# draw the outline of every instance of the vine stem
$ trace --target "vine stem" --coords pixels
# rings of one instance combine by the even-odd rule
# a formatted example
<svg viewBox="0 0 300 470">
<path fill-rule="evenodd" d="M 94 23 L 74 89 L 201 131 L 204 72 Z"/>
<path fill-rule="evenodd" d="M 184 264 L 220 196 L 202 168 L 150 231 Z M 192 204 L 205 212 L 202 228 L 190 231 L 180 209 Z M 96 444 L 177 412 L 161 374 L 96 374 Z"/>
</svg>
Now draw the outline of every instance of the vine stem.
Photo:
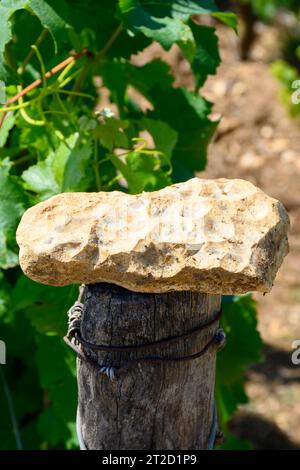
<svg viewBox="0 0 300 470">
<path fill-rule="evenodd" d="M 101 50 L 96 54 L 95 59 L 96 61 L 102 58 L 111 47 L 122 31 L 123 29 L 122 25 L 120 24 L 116 29 L 110 38 Z"/>
<path fill-rule="evenodd" d="M 111 47 L 122 31 L 123 29 L 122 25 L 120 24 L 116 29 L 112 35 L 108 40 L 101 50 L 95 55 L 95 62 L 99 61 L 107 52 Z M 87 75 L 90 65 L 90 63 L 87 63 L 83 68 L 81 73 L 77 80 L 73 89 L 73 91 L 74 91 L 78 92 L 81 88 L 84 81 Z"/>
<path fill-rule="evenodd" d="M 31 154 L 27 154 L 17 159 L 12 162 L 12 165 L 17 166 L 22 164 L 26 162 L 31 160 L 32 159 L 32 155 Z"/>
<path fill-rule="evenodd" d="M 16 101 L 18 101 L 29 92 L 40 85 L 45 82 L 45 79 L 51 77 L 69 65 L 83 56 L 91 57 L 95 57 L 95 61 L 100 60 L 106 53 L 110 48 L 117 38 L 122 31 L 122 25 L 120 24 L 116 29 L 112 35 L 104 46 L 95 56 L 92 52 L 87 49 L 84 49 L 80 52 L 72 55 L 54 67 L 49 71 L 43 74 L 43 77 L 36 80 L 16 94 L 5 103 L 2 109 L 2 115 L 0 118 L 0 130 L 2 126 L 7 113 L 4 108 L 7 108 Z M 36 48 L 33 48 L 30 52 L 24 61 L 19 71 L 19 75 L 23 73 L 25 67 L 31 58 Z M 41 34 L 36 43 L 35 46 L 39 45 L 45 37 L 47 30 L 44 30 Z M 85 79 L 84 78 L 87 69 L 84 67 L 81 75 L 75 87 L 78 87 L 78 82 L 81 83 L 81 78 Z"/>
<path fill-rule="evenodd" d="M 0 366 L 0 376 L 2 380 L 3 387 L 4 393 L 6 397 L 10 416 L 14 433 L 15 434 L 16 444 L 18 450 L 22 450 L 23 448 L 20 434 L 16 417 L 13 403 L 11 394 L 4 374 L 2 369 Z"/>
<path fill-rule="evenodd" d="M 45 78 L 50 78 L 71 63 L 75 61 L 84 56 L 92 57 L 92 53 L 86 49 L 84 49 L 80 52 L 70 56 L 66 59 L 54 67 L 49 71 L 45 73 Z M 24 96 L 29 92 L 43 83 L 43 78 L 39 78 L 23 89 L 11 98 L 4 104 L 3 108 L 6 108 Z M 0 119 L 0 128 L 1 128 L 7 112 L 4 111 Z"/>
<path fill-rule="evenodd" d="M 27 64 L 28 64 L 32 57 L 34 53 L 34 51 L 35 50 L 31 49 L 24 60 L 20 67 L 19 67 L 17 71 L 19 75 L 22 75 L 24 72 Z M 41 33 L 36 41 L 35 46 L 38 48 L 46 36 L 48 32 L 48 29 L 45 28 Z"/>
</svg>

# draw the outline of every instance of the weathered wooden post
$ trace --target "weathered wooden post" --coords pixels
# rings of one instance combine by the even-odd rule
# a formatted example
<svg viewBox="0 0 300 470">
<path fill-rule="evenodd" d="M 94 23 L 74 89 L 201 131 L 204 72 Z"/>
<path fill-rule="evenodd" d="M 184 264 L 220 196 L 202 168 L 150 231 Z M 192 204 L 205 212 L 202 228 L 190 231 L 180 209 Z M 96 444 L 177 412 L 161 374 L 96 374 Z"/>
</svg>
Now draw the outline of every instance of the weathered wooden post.
<svg viewBox="0 0 300 470">
<path fill-rule="evenodd" d="M 270 290 L 277 271 L 288 250 L 287 235 L 288 217 L 281 203 L 269 197 L 250 183 L 240 180 L 203 180 L 195 178 L 187 182 L 175 185 L 156 192 L 132 196 L 121 193 L 67 193 L 56 196 L 29 209 L 23 217 L 17 232 L 21 266 L 29 277 L 39 282 L 57 286 L 76 283 L 85 283 L 84 304 L 77 302 L 70 312 L 70 324 L 67 341 L 78 354 L 78 381 L 79 393 L 78 426 L 82 446 L 91 449 L 203 449 L 212 447 L 216 431 L 216 418 L 213 395 L 214 389 L 216 351 L 224 338 L 218 327 L 220 312 L 221 294 L 239 294 L 254 290 L 265 292 Z"/>
</svg>

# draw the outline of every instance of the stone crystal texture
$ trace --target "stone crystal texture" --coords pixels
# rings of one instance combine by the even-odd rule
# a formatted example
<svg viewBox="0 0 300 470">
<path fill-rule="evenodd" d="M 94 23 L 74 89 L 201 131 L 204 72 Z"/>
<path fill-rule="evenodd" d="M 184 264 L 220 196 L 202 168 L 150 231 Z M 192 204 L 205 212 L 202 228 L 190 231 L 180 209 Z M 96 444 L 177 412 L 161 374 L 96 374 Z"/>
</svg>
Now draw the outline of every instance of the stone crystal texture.
<svg viewBox="0 0 300 470">
<path fill-rule="evenodd" d="M 32 207 L 24 214 L 17 231 L 17 240 L 20 247 L 20 263 L 25 274 L 36 282 L 57 286 L 79 283 L 110 282 L 138 292 L 196 291 L 213 294 L 239 294 L 251 291 L 268 292 L 284 257 L 288 252 L 287 232 L 289 225 L 288 216 L 282 204 L 264 193 L 247 181 L 222 179 L 208 180 L 194 178 L 184 183 L 176 184 L 156 192 L 130 195 L 121 192 L 77 193 L 62 193 Z"/>
</svg>

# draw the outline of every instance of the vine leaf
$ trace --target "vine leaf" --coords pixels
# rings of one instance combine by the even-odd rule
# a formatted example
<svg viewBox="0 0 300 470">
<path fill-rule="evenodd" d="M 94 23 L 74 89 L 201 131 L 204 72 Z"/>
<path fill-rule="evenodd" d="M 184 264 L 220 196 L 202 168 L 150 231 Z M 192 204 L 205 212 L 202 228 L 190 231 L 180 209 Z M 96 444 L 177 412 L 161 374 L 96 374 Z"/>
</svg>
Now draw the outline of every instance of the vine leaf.
<svg viewBox="0 0 300 470">
<path fill-rule="evenodd" d="M 23 172 L 22 177 L 23 182 L 24 180 L 24 187 L 26 190 L 34 192 L 38 196 L 36 202 L 46 199 L 60 192 L 60 185 L 54 174 L 55 158 L 57 154 L 53 153 L 44 161 L 39 162 L 35 165 L 33 165 Z"/>
<path fill-rule="evenodd" d="M 83 142 L 77 141 L 75 146 L 71 150 L 67 159 L 65 166 L 63 175 L 63 179 L 61 189 L 63 191 L 86 191 L 89 187 L 93 179 L 93 174 L 90 162 L 93 149 L 91 142 L 87 138 Z"/>
<path fill-rule="evenodd" d="M 26 196 L 22 190 L 22 188 L 17 179 L 9 174 L 11 164 L 7 158 L 0 162 L 0 198 L 1 202 L 0 209 L 0 267 L 6 269 L 18 265 L 18 259 L 15 238 L 15 232 L 20 218 L 28 205 L 28 201 Z"/>
<path fill-rule="evenodd" d="M 39 284 L 29 279 L 25 275 L 21 274 L 18 279 L 11 293 L 11 300 L 14 310 L 18 314 L 22 311 L 38 333 L 64 336 L 66 326 L 65 319 L 61 312 L 67 311 L 70 307 L 77 290 L 76 286 L 66 286 L 59 289 L 49 286 Z"/>
<path fill-rule="evenodd" d="M 12 18 L 15 12 L 22 9 L 25 9 L 35 14 L 39 19 L 44 27 L 49 30 L 53 38 L 56 52 L 58 48 L 58 43 L 64 43 L 66 39 L 66 31 L 69 26 L 66 20 L 68 13 L 68 8 L 66 2 L 63 0 L 53 0 L 49 1 L 43 0 L 16 0 L 13 2 L 9 0 L 1 0 L 0 7 L 0 79 L 6 82 L 15 83 L 17 80 L 15 72 L 5 62 L 5 48 L 12 38 Z"/>
<path fill-rule="evenodd" d="M 261 351 L 262 345 L 262 341 L 257 328 L 257 320 L 256 315 L 255 302 L 250 295 L 240 297 L 236 296 L 227 300 L 223 301 L 223 306 L 224 314 L 221 321 L 221 325 L 224 329 L 227 337 L 226 347 L 219 354 L 217 360 L 216 389 L 216 398 L 219 412 L 221 417 L 224 425 L 236 410 L 239 404 L 243 403 L 247 403 L 247 397 L 244 388 L 244 375 L 249 365 L 262 359 Z"/>
<path fill-rule="evenodd" d="M 153 139 L 156 149 L 166 155 L 170 160 L 178 138 L 178 133 L 168 124 L 162 121 L 158 120 L 151 119 L 144 117 L 138 122 L 138 127 L 140 131 L 147 130 L 151 135 Z"/>
<path fill-rule="evenodd" d="M 90 0 L 67 2 L 71 4 L 70 13 L 70 22 L 72 26 L 72 36 L 76 35 L 76 39 L 81 47 L 86 47 L 90 50 L 96 53 L 106 46 L 117 30 L 119 31 L 118 36 L 106 51 L 106 56 L 111 57 L 120 57 L 127 58 L 145 48 L 152 41 L 143 34 L 130 35 L 123 29 L 119 29 L 120 25 L 120 19 L 116 13 L 118 2 L 117 0 L 102 0 L 100 1 Z"/>
<path fill-rule="evenodd" d="M 55 47 L 55 52 L 57 52 L 61 45 L 65 43 L 67 38 L 68 38 L 67 31 L 70 27 L 69 23 L 69 9 L 67 1 L 63 0 L 29 0 L 24 3 L 24 8 L 29 8 L 40 20 L 44 28 L 47 28 L 52 36 Z"/>
<path fill-rule="evenodd" d="M 129 125 L 129 121 L 125 120 L 116 119 L 112 117 L 110 118 L 106 118 L 104 122 L 98 126 L 96 130 L 96 134 L 99 138 L 100 144 L 111 152 L 114 147 L 123 148 L 129 148 L 129 142 L 125 132 Z"/>
<path fill-rule="evenodd" d="M 219 122 L 208 119 L 212 109 L 212 104 L 196 93 L 183 88 L 172 88 L 173 78 L 169 73 L 169 68 L 167 64 L 159 60 L 155 60 L 143 66 L 136 66 L 128 63 L 119 68 L 119 78 L 139 91 L 150 103 L 152 108 L 148 111 L 145 118 L 166 123 L 171 129 L 177 133 L 177 140 L 172 153 L 172 165 L 174 171 L 172 177 L 174 181 L 183 181 L 192 177 L 194 172 L 204 170 L 206 163 L 207 146 Z M 137 114 L 135 110 L 128 114 L 128 118 L 136 118 Z M 129 112 L 124 105 L 124 114 Z M 120 102 L 126 102 L 124 97 Z M 140 114 L 141 119 L 146 115 Z"/>
<path fill-rule="evenodd" d="M 6 279 L 5 279 L 4 275 L 0 270 L 0 281 L 1 285 L 0 290 L 0 318 L 2 326 L 5 322 L 10 323 L 11 318 L 7 313 L 10 303 L 10 286 Z"/>
<path fill-rule="evenodd" d="M 2 127 L 0 129 L 0 148 L 4 147 L 8 138 L 10 130 L 12 129 L 15 124 L 15 115 L 12 113 L 8 113 L 7 117 L 6 118 L 3 123 Z"/>
<path fill-rule="evenodd" d="M 210 121 L 209 117 L 212 107 L 210 103 L 200 96 L 183 88 L 176 88 L 163 89 L 159 86 L 155 86 L 151 91 L 151 100 L 154 106 L 154 111 L 147 112 L 149 117 L 162 120 L 178 133 L 178 139 L 173 152 L 172 161 L 174 170 L 173 177 L 175 181 L 182 181 L 192 177 L 194 172 L 204 170 L 206 163 L 206 156 L 208 143 L 216 128 L 219 123 Z"/>
<path fill-rule="evenodd" d="M 151 191 L 163 188 L 171 183 L 171 180 L 166 171 L 161 168 L 161 163 L 158 156 L 151 154 L 144 154 L 137 151 L 132 151 L 127 154 L 124 162 L 114 154 L 110 154 L 110 159 L 116 168 L 123 176 L 126 180 L 128 187 L 128 191 L 132 194 L 137 194 L 143 191 Z"/>
<path fill-rule="evenodd" d="M 30 167 L 21 174 L 25 189 L 33 192 L 37 195 L 36 202 L 46 199 L 63 191 L 82 191 L 86 190 L 90 183 L 91 173 L 89 162 L 92 152 L 92 147 L 89 141 L 85 140 L 81 141 L 80 134 L 76 132 L 68 137 L 65 141 L 61 142 L 56 151 L 50 153 L 46 159 Z"/>
<path fill-rule="evenodd" d="M 218 41 L 215 33 L 215 29 L 207 26 L 196 25 L 190 18 L 193 15 L 210 14 L 228 25 L 235 30 L 237 30 L 237 19 L 235 14 L 227 12 L 219 12 L 215 2 L 210 0 L 204 1 L 198 0 L 182 0 L 163 2 L 149 2 L 145 0 L 119 0 L 122 17 L 125 27 L 134 34 L 138 32 L 142 32 L 148 37 L 160 43 L 164 49 L 168 50 L 173 44 L 177 43 L 180 47 L 186 59 L 190 62 L 196 81 L 196 89 L 198 90 L 203 84 L 209 74 L 215 74 L 217 68 L 220 63 L 220 58 L 218 50 Z"/>
<path fill-rule="evenodd" d="M 236 14 L 231 12 L 215 12 L 211 14 L 214 17 L 225 24 L 230 27 L 237 33 L 238 31 L 238 19 Z"/>
<path fill-rule="evenodd" d="M 50 444 L 55 445 L 70 438 L 70 431 L 68 423 L 74 419 L 74 415 L 77 403 L 75 364 L 74 358 L 65 347 L 61 339 L 57 336 L 44 335 L 39 337 L 38 348 L 35 357 L 40 383 L 43 389 L 48 391 L 50 402 L 50 406 L 39 415 L 38 422 L 38 430 L 42 437 L 47 440 Z M 53 352 L 49 356 L 49 351 Z"/>
<path fill-rule="evenodd" d="M 200 25 L 190 22 L 189 25 L 193 34 L 191 42 L 184 42 L 180 41 L 179 45 L 183 53 L 183 54 L 190 63 L 196 82 L 196 90 L 198 90 L 205 82 L 208 76 L 215 74 L 219 65 L 221 60 L 220 57 L 218 45 L 218 38 L 215 33 L 215 28 L 207 26 Z"/>
<path fill-rule="evenodd" d="M 206 14 L 219 11 L 213 0 L 183 0 L 155 2 L 150 2 L 146 0 L 119 0 L 119 5 L 123 21 L 126 28 L 134 34 L 141 32 L 150 38 L 160 43 L 167 50 L 175 43 L 188 33 L 188 26 L 185 24 L 191 15 L 202 14 Z"/>
</svg>

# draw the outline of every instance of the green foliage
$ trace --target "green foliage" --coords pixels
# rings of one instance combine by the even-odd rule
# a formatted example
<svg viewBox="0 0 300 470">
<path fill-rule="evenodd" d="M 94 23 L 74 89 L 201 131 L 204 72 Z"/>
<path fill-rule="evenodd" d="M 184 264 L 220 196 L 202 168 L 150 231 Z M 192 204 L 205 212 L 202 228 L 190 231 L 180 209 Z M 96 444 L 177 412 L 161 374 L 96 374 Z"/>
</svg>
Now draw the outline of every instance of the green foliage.
<svg viewBox="0 0 300 470">
<path fill-rule="evenodd" d="M 9 174 L 10 168 L 12 164 L 8 158 L 6 158 L 0 162 L 0 198 L 1 202 L 0 211 L 0 267 L 5 269 L 13 267 L 18 264 L 18 258 L 16 252 L 15 233 L 17 226 L 19 220 L 25 210 L 27 203 L 27 197 L 17 179 Z"/>
<path fill-rule="evenodd" d="M 0 117 L 6 114 L 0 132 L 0 295 L 1 339 L 6 342 L 8 363 L 3 369 L 0 402 L 1 411 L 0 448 L 53 449 L 77 447 L 74 422 L 77 398 L 74 355 L 61 343 L 66 327 L 65 313 L 76 297 L 76 287 L 54 288 L 34 283 L 21 274 L 18 262 L 15 232 L 20 218 L 27 207 L 62 191 L 105 191 L 117 189 L 131 193 L 156 190 L 176 181 L 183 181 L 205 167 L 207 146 L 218 124 L 209 119 L 212 105 L 197 92 L 209 74 L 215 73 L 220 61 L 214 28 L 195 23 L 193 15 L 209 14 L 236 29 L 236 17 L 231 13 L 219 12 L 213 0 L 182 0 L 151 3 L 141 0 L 30 0 L 22 1 L 2 0 L 0 6 L 0 80 L 5 82 L 9 106 L 0 108 Z M 220 356 L 217 391 L 221 418 L 225 425 L 239 402 L 245 399 L 241 376 L 250 360 L 256 360 L 254 350 L 260 346 L 254 332 L 248 335 L 249 356 L 241 346 L 230 309 L 225 321 L 229 330 L 229 353 Z M 177 43 L 190 65 L 195 78 L 194 91 L 173 87 L 174 79 L 167 63 L 156 59 L 141 66 L 133 65 L 129 58 L 155 40 L 166 49 Z M 240 300 L 238 328 L 254 328 L 253 311 L 249 300 Z M 103 89 L 99 85 L 99 76 L 106 90 L 107 106 L 96 112 Z M 40 77 L 41 84 L 22 95 L 22 90 Z M 233 375 L 229 364 L 239 355 L 238 365 Z M 74 51 L 81 52 L 75 59 L 61 65 Z M 5 404 L 12 399 L 13 411 Z M 59 64 L 51 76 L 45 74 Z M 13 430 L 14 413 L 18 429 Z"/>
<path fill-rule="evenodd" d="M 226 346 L 217 359 L 216 387 L 215 394 L 219 416 L 219 420 L 221 428 L 227 431 L 227 441 L 224 448 L 230 448 L 232 438 L 237 445 L 237 440 L 228 431 L 227 427 L 230 419 L 237 409 L 238 405 L 247 403 L 248 399 L 244 388 L 245 374 L 250 364 L 262 360 L 261 354 L 262 342 L 259 334 L 257 330 L 257 324 L 255 302 L 249 294 L 245 296 L 223 297 L 223 308 L 224 314 L 221 321 L 221 325 L 226 333 Z M 249 444 L 241 441 L 238 448 L 248 448 Z"/>
</svg>

